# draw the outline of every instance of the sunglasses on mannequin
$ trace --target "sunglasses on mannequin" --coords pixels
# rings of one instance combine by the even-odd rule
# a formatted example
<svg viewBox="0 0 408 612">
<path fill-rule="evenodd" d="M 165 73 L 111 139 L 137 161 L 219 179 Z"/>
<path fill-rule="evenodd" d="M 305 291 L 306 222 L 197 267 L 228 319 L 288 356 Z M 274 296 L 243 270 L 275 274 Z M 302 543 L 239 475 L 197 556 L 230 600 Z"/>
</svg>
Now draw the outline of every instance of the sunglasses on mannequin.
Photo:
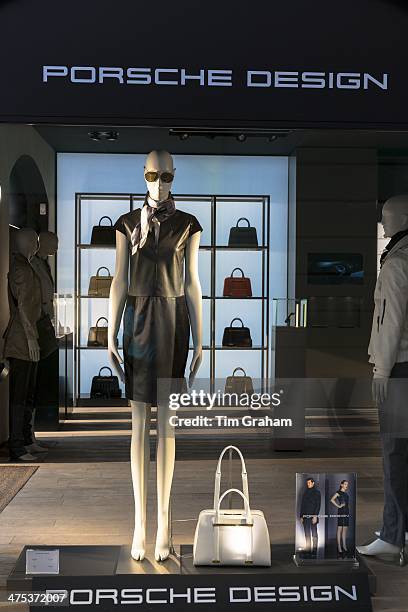
<svg viewBox="0 0 408 612">
<path fill-rule="evenodd" d="M 174 178 L 174 174 L 173 174 L 169 172 L 164 172 L 160 173 L 156 171 L 147 171 L 144 176 L 147 182 L 156 182 L 159 178 L 165 183 L 170 183 L 172 182 Z"/>
</svg>

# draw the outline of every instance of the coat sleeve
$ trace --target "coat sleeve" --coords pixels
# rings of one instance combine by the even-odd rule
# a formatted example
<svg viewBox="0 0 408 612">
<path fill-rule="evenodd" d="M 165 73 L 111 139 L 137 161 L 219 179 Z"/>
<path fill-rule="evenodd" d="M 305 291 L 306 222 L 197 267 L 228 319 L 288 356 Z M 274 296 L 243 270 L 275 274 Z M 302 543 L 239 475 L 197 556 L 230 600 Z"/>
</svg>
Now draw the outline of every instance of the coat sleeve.
<svg viewBox="0 0 408 612">
<path fill-rule="evenodd" d="M 29 315 L 29 310 L 28 305 L 32 298 L 32 280 L 25 270 L 18 266 L 10 272 L 10 282 L 13 296 L 17 302 L 17 306 L 19 315 L 27 340 L 32 341 L 38 339 L 38 333 L 36 325 L 37 322 L 32 321 Z"/>
<path fill-rule="evenodd" d="M 380 311 L 374 325 L 377 325 L 377 343 L 378 349 L 375 355 L 374 375 L 381 377 L 389 377 L 392 369 L 397 360 L 401 338 L 407 320 L 408 302 L 408 259 L 404 257 L 392 257 L 385 265 L 382 282 Z"/>
<path fill-rule="evenodd" d="M 320 491 L 316 489 L 315 499 L 314 510 L 313 514 L 315 515 L 319 515 L 321 504 L 321 493 Z"/>
</svg>

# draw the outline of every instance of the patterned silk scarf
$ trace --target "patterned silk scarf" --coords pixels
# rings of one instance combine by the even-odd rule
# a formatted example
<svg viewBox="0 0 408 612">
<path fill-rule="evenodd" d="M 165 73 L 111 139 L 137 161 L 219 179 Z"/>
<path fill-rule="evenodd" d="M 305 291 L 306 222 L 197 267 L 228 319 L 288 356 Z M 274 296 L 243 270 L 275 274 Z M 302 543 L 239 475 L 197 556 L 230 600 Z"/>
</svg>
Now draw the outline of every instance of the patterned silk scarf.
<svg viewBox="0 0 408 612">
<path fill-rule="evenodd" d="M 153 202 L 147 193 L 141 213 L 140 221 L 136 226 L 131 235 L 132 255 L 136 253 L 138 249 L 143 247 L 147 239 L 149 233 L 153 228 L 154 223 L 157 222 L 161 223 L 167 219 L 175 213 L 176 209 L 174 200 L 171 194 L 168 199 L 153 206 Z"/>
</svg>

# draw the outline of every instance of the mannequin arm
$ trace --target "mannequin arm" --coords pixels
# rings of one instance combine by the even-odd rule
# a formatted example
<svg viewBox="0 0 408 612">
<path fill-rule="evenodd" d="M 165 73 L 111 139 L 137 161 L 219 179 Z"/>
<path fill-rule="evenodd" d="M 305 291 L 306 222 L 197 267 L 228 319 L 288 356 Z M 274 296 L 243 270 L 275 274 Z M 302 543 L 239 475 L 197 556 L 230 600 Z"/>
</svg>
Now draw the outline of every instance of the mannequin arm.
<svg viewBox="0 0 408 612">
<path fill-rule="evenodd" d="M 24 332 L 28 343 L 29 355 L 31 361 L 38 361 L 40 357 L 40 349 L 38 341 L 38 332 L 36 326 L 37 321 L 33 322 L 27 312 L 27 305 L 31 298 L 31 284 L 26 272 L 18 265 L 10 273 L 10 283 L 13 295 L 14 295 L 17 301 L 17 307 Z"/>
<path fill-rule="evenodd" d="M 392 369 L 396 362 L 402 334 L 406 323 L 408 304 L 408 278 L 406 261 L 394 258 L 385 263 L 387 267 L 384 271 L 383 276 L 382 298 L 383 312 L 378 327 L 378 345 L 382 348 L 375 357 L 375 363 L 372 390 L 373 399 L 378 406 L 387 399 L 388 381 Z"/>
<path fill-rule="evenodd" d="M 198 258 L 200 239 L 200 232 L 195 232 L 189 239 L 186 247 L 185 268 L 185 292 L 187 305 L 192 333 L 194 352 L 190 368 L 189 384 L 192 384 L 202 361 L 202 292 L 198 272 Z"/>
<path fill-rule="evenodd" d="M 116 231 L 116 253 L 115 274 L 111 284 L 109 300 L 108 350 L 108 354 L 110 362 L 122 381 L 124 380 L 124 373 L 121 367 L 123 360 L 117 348 L 117 337 L 128 292 L 128 271 L 129 259 L 127 238 L 120 232 Z"/>
</svg>

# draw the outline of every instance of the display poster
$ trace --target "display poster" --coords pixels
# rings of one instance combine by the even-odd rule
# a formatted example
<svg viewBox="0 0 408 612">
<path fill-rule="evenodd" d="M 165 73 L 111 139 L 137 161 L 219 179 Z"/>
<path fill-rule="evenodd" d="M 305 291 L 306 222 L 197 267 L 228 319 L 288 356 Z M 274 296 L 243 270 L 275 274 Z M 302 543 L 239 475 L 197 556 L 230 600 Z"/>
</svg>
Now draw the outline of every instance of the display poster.
<svg viewBox="0 0 408 612">
<path fill-rule="evenodd" d="M 296 478 L 296 557 L 300 563 L 322 563 L 326 561 L 353 562 L 355 558 L 356 495 L 356 473 L 297 473 Z"/>
</svg>

